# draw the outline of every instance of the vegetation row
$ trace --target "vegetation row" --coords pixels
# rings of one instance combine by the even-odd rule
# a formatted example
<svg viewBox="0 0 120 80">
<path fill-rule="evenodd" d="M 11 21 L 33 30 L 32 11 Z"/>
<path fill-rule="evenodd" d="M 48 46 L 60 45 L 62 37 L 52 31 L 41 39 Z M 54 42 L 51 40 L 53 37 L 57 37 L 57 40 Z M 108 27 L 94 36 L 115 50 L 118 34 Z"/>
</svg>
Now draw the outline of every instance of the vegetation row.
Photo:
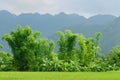
<svg viewBox="0 0 120 80">
<path fill-rule="evenodd" d="M 2 44 L 0 47 L 1 48 L 0 55 L 0 70 L 3 71 L 61 71 L 66 72 L 66 71 L 70 72 L 79 71 L 98 71 L 96 72 L 115 70 L 119 70 L 120 68 L 120 46 L 116 46 L 106 55 L 105 56 L 100 53 L 100 42 L 102 34 L 100 32 L 94 33 L 96 34 L 92 37 L 88 38 L 81 34 L 76 33 L 72 33 L 72 31 L 68 30 L 63 31 L 65 32 L 59 31 L 57 33 L 59 36 L 57 42 L 56 41 L 57 44 L 55 46 L 55 41 L 49 40 L 46 38 L 41 38 L 40 36 L 40 32 L 38 31 L 34 31 L 29 27 L 31 26 L 26 26 L 24 29 L 22 26 L 18 26 L 18 29 L 16 30 L 11 31 L 10 33 L 6 34 L 1 38 L 5 41 L 6 41 L 11 49 L 11 52 L 6 52 L 2 50 Z"/>
</svg>

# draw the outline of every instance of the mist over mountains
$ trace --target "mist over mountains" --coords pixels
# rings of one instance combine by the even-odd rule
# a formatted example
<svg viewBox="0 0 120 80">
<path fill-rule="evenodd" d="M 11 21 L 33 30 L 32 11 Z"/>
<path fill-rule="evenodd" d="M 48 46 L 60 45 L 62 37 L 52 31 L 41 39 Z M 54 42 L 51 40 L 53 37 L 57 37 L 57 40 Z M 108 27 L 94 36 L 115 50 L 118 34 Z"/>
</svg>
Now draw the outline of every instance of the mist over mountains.
<svg viewBox="0 0 120 80">
<path fill-rule="evenodd" d="M 120 17 L 118 17 L 111 15 L 96 15 L 89 18 L 84 18 L 86 17 L 75 14 L 68 14 L 62 13 L 64 12 L 54 15 L 46 14 L 42 15 L 37 13 L 28 13 L 24 14 L 16 15 L 4 10 L 0 11 L 0 37 L 4 36 L 2 35 L 8 33 L 12 30 L 17 28 L 17 25 L 21 24 L 24 28 L 26 25 L 30 25 L 33 30 L 40 31 L 42 33 L 41 36 L 42 37 L 46 37 L 52 39 L 54 39 L 55 33 L 59 30 L 71 29 L 73 32 L 77 33 L 81 33 L 88 37 L 93 36 L 95 32 L 102 32 L 102 38 L 100 46 L 101 44 L 101 52 L 105 54 L 106 54 L 116 45 L 120 45 Z M 3 43 L 1 40 L 0 43 Z"/>
</svg>

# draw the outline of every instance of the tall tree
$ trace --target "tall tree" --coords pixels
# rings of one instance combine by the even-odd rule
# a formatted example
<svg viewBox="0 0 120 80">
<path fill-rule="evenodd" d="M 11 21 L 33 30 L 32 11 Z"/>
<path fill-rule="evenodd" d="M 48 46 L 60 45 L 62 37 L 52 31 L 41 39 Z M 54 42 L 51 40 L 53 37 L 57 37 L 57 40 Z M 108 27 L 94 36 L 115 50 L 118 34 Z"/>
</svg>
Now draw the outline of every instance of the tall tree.
<svg viewBox="0 0 120 80">
<path fill-rule="evenodd" d="M 96 33 L 96 34 L 95 38 L 86 38 L 84 37 L 86 36 L 80 35 L 79 45 L 80 49 L 79 55 L 78 53 L 78 58 L 79 58 L 81 63 L 82 63 L 83 66 L 90 66 L 91 64 L 95 59 L 97 53 L 99 49 L 99 42 L 98 44 L 100 37 L 100 33 Z"/>
<path fill-rule="evenodd" d="M 69 61 L 70 60 L 74 60 L 75 54 L 74 52 L 77 40 L 77 36 L 79 36 L 77 34 L 73 34 L 70 30 L 67 30 L 64 32 L 59 31 L 58 33 L 60 37 L 58 41 L 59 49 L 59 58 L 65 60 Z"/>
<path fill-rule="evenodd" d="M 27 25 L 25 29 L 23 29 L 20 25 L 17 30 L 12 31 L 11 33 L 7 34 L 4 35 L 3 39 L 7 41 L 12 50 L 13 56 L 15 61 L 14 64 L 18 70 L 23 70 L 21 71 L 29 70 L 33 70 L 34 68 L 34 64 L 36 63 L 35 60 L 35 53 L 34 53 L 36 49 L 37 40 L 38 36 L 39 38 L 40 32 L 36 32 L 32 31 L 30 27 L 28 26 Z"/>
</svg>

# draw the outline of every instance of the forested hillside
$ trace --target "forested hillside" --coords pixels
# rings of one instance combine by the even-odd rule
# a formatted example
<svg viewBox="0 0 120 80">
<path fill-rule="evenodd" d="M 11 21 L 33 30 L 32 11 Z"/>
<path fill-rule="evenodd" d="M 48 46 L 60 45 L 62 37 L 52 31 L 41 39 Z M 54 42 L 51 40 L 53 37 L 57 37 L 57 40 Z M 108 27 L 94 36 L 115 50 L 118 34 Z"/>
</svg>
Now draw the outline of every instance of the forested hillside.
<svg viewBox="0 0 120 80">
<path fill-rule="evenodd" d="M 102 40 L 100 46 L 101 44 L 101 52 L 105 54 L 106 54 L 111 50 L 113 46 L 118 45 L 120 44 L 120 34 L 119 30 L 120 26 L 120 21 L 119 17 L 117 17 L 110 15 L 99 15 L 93 16 L 89 18 L 88 19 L 82 16 L 80 16 L 76 14 L 69 14 L 61 13 L 54 15 L 46 14 L 42 15 L 37 13 L 29 13 L 17 15 L 10 13 L 7 11 L 0 11 L 0 37 L 2 37 L 2 35 L 11 31 L 12 30 L 16 29 L 16 26 L 20 24 L 21 25 L 23 26 L 30 25 L 32 29 L 40 31 L 42 33 L 42 37 L 48 37 L 50 39 L 55 39 L 56 32 L 59 30 L 64 30 L 69 29 L 76 33 L 81 33 L 85 35 L 87 37 L 91 36 L 96 32 L 102 32 Z M 9 50 L 7 46 L 6 49 L 7 50 Z M 1 43 L 3 43 L 2 41 Z"/>
</svg>

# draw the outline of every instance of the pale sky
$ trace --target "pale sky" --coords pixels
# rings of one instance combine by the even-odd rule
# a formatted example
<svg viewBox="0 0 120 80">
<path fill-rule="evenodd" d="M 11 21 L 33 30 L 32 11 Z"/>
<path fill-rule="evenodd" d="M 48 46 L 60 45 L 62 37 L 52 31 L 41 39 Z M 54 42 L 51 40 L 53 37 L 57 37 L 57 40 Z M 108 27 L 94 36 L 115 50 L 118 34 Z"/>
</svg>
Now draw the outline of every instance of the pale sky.
<svg viewBox="0 0 120 80">
<path fill-rule="evenodd" d="M 76 13 L 83 16 L 87 17 L 92 16 L 98 14 L 108 14 L 118 16 L 120 16 L 120 0 L 0 0 L 0 10 L 7 10 L 11 12 L 12 13 L 18 14 L 25 13 L 35 13 L 37 12 L 41 14 L 44 14 L 48 13 L 53 14 L 58 14 L 60 12 L 64 12 L 68 14 Z"/>
</svg>

